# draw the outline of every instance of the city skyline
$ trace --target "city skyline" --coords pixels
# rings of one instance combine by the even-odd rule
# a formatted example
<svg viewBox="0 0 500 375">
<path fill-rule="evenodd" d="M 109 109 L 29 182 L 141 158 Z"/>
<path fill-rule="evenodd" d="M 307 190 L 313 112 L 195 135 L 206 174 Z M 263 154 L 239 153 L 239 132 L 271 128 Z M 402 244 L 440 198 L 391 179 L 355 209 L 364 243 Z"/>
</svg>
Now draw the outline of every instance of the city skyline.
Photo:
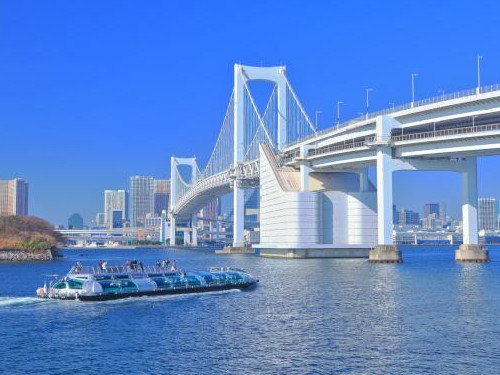
<svg viewBox="0 0 500 375">
<path fill-rule="evenodd" d="M 0 29 L 8 38 L 0 38 L 0 78 L 0 115 L 5 128 L 4 135 L 8 141 L 0 151 L 1 180 L 23 175 L 30 183 L 31 213 L 57 224 L 65 223 L 71 213 L 79 211 L 87 223 L 101 208 L 99 197 L 104 189 L 122 189 L 130 175 L 151 175 L 169 179 L 169 156 L 198 156 L 201 166 L 205 164 L 217 136 L 223 111 L 231 92 L 233 63 L 238 62 L 259 65 L 286 64 L 309 117 L 314 118 L 318 110 L 318 128 L 335 124 L 339 108 L 341 122 L 365 112 L 365 89 L 371 87 L 369 111 L 411 101 L 411 79 L 414 72 L 416 100 L 476 87 L 476 57 L 482 55 L 482 85 L 500 83 L 500 54 L 492 37 L 500 31 L 494 19 L 500 7 L 496 4 L 470 9 L 457 5 L 452 25 L 439 23 L 449 10 L 447 4 L 432 4 L 433 13 L 424 12 L 426 6 L 412 4 L 402 13 L 402 5 L 364 4 L 364 13 L 359 13 L 356 3 L 342 4 L 315 3 L 299 9 L 297 4 L 266 3 L 266 12 L 260 12 L 263 2 L 246 7 L 247 14 L 227 18 L 222 4 L 150 4 L 141 6 L 142 17 L 137 17 L 137 5 L 127 3 L 118 9 L 111 4 L 60 4 L 57 10 L 34 3 L 28 8 L 17 2 L 5 4 Z M 402 172 L 394 175 L 394 204 L 415 210 L 428 201 L 444 201 L 451 216 L 460 217 L 460 177 L 454 173 Z M 478 160 L 479 196 L 500 196 L 499 157 L 487 157 Z M 257 15 L 272 26 L 258 30 L 233 30 L 249 15 Z M 287 39 L 271 32 L 303 19 L 313 20 L 307 30 L 289 29 Z M 484 21 L 478 27 L 465 30 L 452 27 L 465 24 L 472 18 Z M 361 34 L 355 26 L 361 23 L 370 26 L 370 35 Z M 412 20 L 417 17 L 428 27 L 414 28 Z M 377 22 L 382 15 L 393 21 L 388 24 Z M 47 142 L 57 142 L 58 148 L 46 148 Z M 391 48 L 393 42 L 400 46 L 397 51 Z M 20 145 L 26 146 L 23 153 L 18 152 Z M 34 33 L 40 37 L 34 39 L 27 38 Z M 8 14 L 22 14 L 19 19 Z"/>
</svg>

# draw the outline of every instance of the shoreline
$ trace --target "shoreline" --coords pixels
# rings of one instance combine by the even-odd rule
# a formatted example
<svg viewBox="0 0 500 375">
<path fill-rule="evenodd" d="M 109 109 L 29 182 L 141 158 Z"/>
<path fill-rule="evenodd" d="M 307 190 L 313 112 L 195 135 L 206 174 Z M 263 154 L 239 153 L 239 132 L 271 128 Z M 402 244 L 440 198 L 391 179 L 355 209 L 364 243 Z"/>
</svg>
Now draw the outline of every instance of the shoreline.
<svg viewBox="0 0 500 375">
<path fill-rule="evenodd" d="M 0 249 L 0 263 L 17 262 L 46 261 L 51 261 L 58 257 L 59 257 L 59 249 L 55 248 L 40 250 L 18 249 Z"/>
</svg>

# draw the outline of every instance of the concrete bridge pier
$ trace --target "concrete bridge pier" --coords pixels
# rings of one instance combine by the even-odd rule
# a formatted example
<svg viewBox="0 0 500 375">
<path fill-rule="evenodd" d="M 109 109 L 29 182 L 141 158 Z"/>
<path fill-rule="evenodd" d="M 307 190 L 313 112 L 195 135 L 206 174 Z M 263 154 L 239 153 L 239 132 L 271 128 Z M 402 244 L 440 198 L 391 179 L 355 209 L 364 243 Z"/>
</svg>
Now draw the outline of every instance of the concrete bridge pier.
<svg viewBox="0 0 500 375">
<path fill-rule="evenodd" d="M 382 116 L 377 122 L 377 132 L 380 144 L 377 145 L 376 163 L 377 183 L 377 217 L 378 245 L 369 252 L 369 262 L 376 263 L 402 263 L 402 255 L 394 243 L 393 238 L 393 179 L 394 165 L 392 157 L 392 150 L 389 143 L 383 141 L 386 137 L 390 136 L 392 124 L 390 120 Z"/>
<path fill-rule="evenodd" d="M 233 210 L 233 248 L 244 248 L 244 190 L 239 184 L 237 180 L 234 181 L 233 202 L 234 205 Z"/>
<path fill-rule="evenodd" d="M 198 237 L 197 230 L 198 218 L 196 213 L 194 214 L 192 214 L 191 225 L 192 229 L 191 236 L 191 245 L 194 246 L 198 246 L 198 242 L 197 241 Z"/>
<path fill-rule="evenodd" d="M 475 157 L 471 157 L 466 159 L 466 164 L 464 170 L 461 174 L 462 182 L 462 205 L 463 227 L 463 243 L 455 253 L 455 260 L 458 262 L 477 262 L 481 263 L 489 261 L 489 253 L 483 246 L 479 244 L 478 231 L 478 215 L 477 208 L 478 204 L 477 183 L 477 161 Z"/>
<path fill-rule="evenodd" d="M 190 246 L 190 232 L 187 230 L 183 230 L 183 245 L 186 246 Z"/>
<path fill-rule="evenodd" d="M 176 220 L 174 216 L 172 215 L 171 214 L 170 221 L 170 228 L 169 226 L 170 234 L 169 243 L 171 247 L 175 246 L 176 234 Z"/>
</svg>

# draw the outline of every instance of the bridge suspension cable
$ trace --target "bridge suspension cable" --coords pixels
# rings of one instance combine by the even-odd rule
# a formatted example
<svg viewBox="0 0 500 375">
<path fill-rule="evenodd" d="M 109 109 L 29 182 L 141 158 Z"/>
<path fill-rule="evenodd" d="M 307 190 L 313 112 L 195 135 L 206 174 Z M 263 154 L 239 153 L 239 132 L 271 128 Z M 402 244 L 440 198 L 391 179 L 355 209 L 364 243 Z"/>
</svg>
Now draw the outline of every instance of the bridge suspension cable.
<svg viewBox="0 0 500 375">
<path fill-rule="evenodd" d="M 233 163 L 234 137 L 234 89 L 233 91 L 225 115 L 222 126 L 220 131 L 214 148 L 207 164 L 202 173 L 200 174 L 198 179 L 204 179 L 226 170 L 232 167 Z"/>
<path fill-rule="evenodd" d="M 286 143 L 289 144 L 299 141 L 303 139 L 317 134 L 317 131 L 300 102 L 286 76 L 285 75 L 287 104 L 286 107 L 286 112 L 287 132 Z"/>
<path fill-rule="evenodd" d="M 273 129 L 268 129 L 260 114 L 247 84 L 245 82 L 244 87 L 245 120 L 244 121 L 245 134 L 244 145 L 244 160 L 247 161 L 258 159 L 259 155 L 259 144 L 265 142 L 270 143 L 274 149 L 277 141 L 272 137 Z M 269 100 L 270 101 L 274 100 L 275 92 L 274 89 Z M 269 101 L 268 104 L 266 108 L 269 108 Z"/>
</svg>

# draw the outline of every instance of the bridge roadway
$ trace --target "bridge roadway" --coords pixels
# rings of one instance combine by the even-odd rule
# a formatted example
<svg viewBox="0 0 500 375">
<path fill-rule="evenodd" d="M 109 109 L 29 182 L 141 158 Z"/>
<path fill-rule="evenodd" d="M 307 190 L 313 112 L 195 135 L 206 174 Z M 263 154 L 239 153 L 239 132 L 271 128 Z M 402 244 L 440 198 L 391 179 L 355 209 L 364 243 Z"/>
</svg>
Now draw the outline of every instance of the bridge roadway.
<svg viewBox="0 0 500 375">
<path fill-rule="evenodd" d="M 444 158 L 493 155 L 498 154 L 498 144 L 497 139 L 500 128 L 500 86 L 494 86 L 497 90 L 455 98 L 453 94 L 448 99 L 412 107 L 405 104 L 403 111 L 396 108 L 394 112 L 382 111 L 380 115 L 371 114 L 368 119 L 360 119 L 324 130 L 318 135 L 289 146 L 283 149 L 284 158 L 288 163 L 300 154 L 300 148 L 305 146 L 307 153 L 306 157 L 317 169 L 332 166 L 349 168 L 348 163 L 355 163 L 358 167 L 364 162 L 368 165 L 374 165 L 376 145 L 386 143 L 395 149 L 394 158 Z M 379 124 L 382 118 L 390 119 L 388 128 L 382 129 Z"/>
<path fill-rule="evenodd" d="M 68 239 L 79 240 L 129 240 L 147 236 L 155 238 L 159 236 L 159 228 L 112 228 L 108 229 L 63 229 L 55 230 Z"/>
<path fill-rule="evenodd" d="M 500 155 L 500 86 L 492 86 L 434 98 L 370 114 L 320 132 L 278 149 L 282 164 L 300 171 L 301 191 L 309 191 L 309 177 L 311 173 L 351 172 L 360 174 L 360 184 L 367 185 L 366 167 L 376 166 L 378 184 L 376 193 L 377 213 L 377 236 L 380 249 L 393 250 L 392 225 L 392 173 L 399 170 L 423 170 L 454 171 L 461 174 L 463 195 L 462 207 L 464 226 L 464 244 L 467 249 L 477 250 L 478 241 L 477 224 L 477 175 L 476 156 Z M 259 180 L 262 167 L 257 159 L 249 163 L 239 163 L 237 168 L 228 169 L 205 179 L 197 180 L 175 206 L 173 214 L 186 217 L 200 208 L 213 197 L 230 191 L 235 182 L 249 180 L 255 185 Z M 244 174 L 243 169 L 250 171 Z"/>
<path fill-rule="evenodd" d="M 231 168 L 207 178 L 198 180 L 192 185 L 190 189 L 177 203 L 173 212 L 176 217 L 182 219 L 187 219 L 191 218 L 192 213 L 200 210 L 209 202 L 215 198 L 230 192 L 235 180 L 240 181 L 241 184 L 251 187 L 258 187 L 259 167 L 259 159 L 239 164 L 237 168 Z"/>
</svg>

